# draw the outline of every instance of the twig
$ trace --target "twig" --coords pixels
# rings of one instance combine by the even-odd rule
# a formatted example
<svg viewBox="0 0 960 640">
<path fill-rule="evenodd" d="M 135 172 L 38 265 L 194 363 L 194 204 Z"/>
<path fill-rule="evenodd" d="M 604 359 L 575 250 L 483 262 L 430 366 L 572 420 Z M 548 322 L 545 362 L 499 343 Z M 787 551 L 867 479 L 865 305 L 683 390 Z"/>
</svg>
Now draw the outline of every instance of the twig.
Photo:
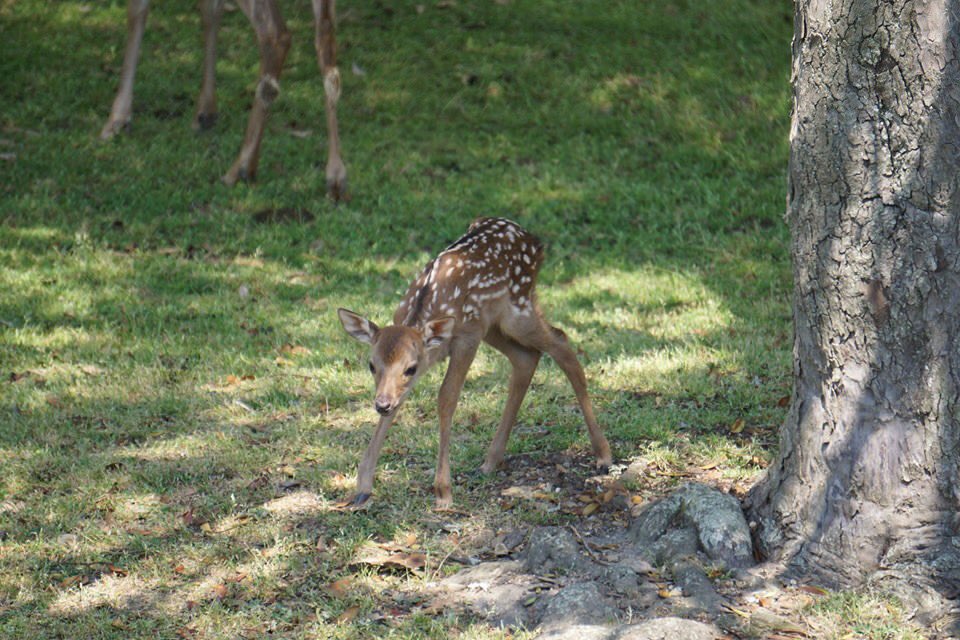
<svg viewBox="0 0 960 640">
<path fill-rule="evenodd" d="M 593 551 L 576 528 L 572 525 L 568 525 L 568 527 L 583 546 L 592 560 L 597 563 L 606 566 L 610 566 L 611 563 L 599 558 Z"/>
<path fill-rule="evenodd" d="M 434 571 L 431 579 L 429 580 L 432 582 L 436 580 L 446 561 L 450 558 L 454 551 L 454 548 L 451 549 L 441 561 L 437 567 Z"/>
</svg>

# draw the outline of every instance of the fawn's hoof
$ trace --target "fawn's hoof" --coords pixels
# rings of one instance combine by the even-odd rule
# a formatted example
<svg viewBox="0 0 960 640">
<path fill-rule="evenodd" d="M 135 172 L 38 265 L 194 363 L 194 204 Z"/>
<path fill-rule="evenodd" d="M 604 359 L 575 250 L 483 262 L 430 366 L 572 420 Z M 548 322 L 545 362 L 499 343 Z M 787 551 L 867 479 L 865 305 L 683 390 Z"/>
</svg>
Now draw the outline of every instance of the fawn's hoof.
<svg viewBox="0 0 960 640">
<path fill-rule="evenodd" d="M 102 129 L 100 135 L 100 140 L 109 140 L 121 133 L 129 132 L 131 128 L 131 119 L 126 119 L 124 120 L 112 120 L 107 122 Z"/>
<path fill-rule="evenodd" d="M 364 506 L 372 495 L 369 493 L 359 493 L 349 500 L 349 506 L 352 508 L 358 508 Z"/>
<path fill-rule="evenodd" d="M 201 113 L 197 114 L 192 127 L 197 131 L 206 131 L 212 129 L 215 125 L 218 119 L 218 113 L 215 112 L 211 113 Z"/>
<path fill-rule="evenodd" d="M 239 182 L 243 182 L 248 183 L 253 182 L 256 175 L 245 167 L 233 167 L 220 180 L 227 186 L 233 186 Z"/>
</svg>

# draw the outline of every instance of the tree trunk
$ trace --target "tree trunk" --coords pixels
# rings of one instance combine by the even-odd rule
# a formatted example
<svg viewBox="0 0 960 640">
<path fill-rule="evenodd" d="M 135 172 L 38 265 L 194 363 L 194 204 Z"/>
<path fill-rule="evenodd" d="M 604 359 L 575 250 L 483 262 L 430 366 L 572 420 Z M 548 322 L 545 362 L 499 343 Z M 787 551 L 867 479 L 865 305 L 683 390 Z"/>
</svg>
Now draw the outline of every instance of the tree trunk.
<svg viewBox="0 0 960 640">
<path fill-rule="evenodd" d="M 958 3 L 945 0 L 797 0 L 793 49 L 793 107 L 787 219 L 791 228 L 794 265 L 795 386 L 776 461 L 747 500 L 761 554 L 833 586 L 858 584 L 893 573 L 936 576 L 928 585 L 946 599 L 957 595 L 948 585 L 960 574 L 958 525 L 960 521 L 960 344 L 957 339 L 960 328 L 960 62 L 958 58 Z"/>
</svg>

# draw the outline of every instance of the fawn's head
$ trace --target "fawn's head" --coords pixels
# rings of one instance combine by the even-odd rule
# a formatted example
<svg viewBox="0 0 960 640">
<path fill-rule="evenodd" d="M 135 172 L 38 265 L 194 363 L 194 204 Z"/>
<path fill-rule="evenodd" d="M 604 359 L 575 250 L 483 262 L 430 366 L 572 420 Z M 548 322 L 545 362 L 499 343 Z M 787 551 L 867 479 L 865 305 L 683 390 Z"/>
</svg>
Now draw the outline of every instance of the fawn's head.
<svg viewBox="0 0 960 640">
<path fill-rule="evenodd" d="M 374 377 L 376 387 L 375 408 L 378 413 L 384 416 L 390 415 L 400 406 L 412 389 L 417 379 L 443 355 L 443 349 L 451 338 L 455 321 L 451 316 L 430 320 L 422 330 L 412 327 L 393 325 L 381 328 L 371 321 L 341 307 L 337 313 L 346 332 L 356 339 L 370 345 L 369 368 Z"/>
</svg>

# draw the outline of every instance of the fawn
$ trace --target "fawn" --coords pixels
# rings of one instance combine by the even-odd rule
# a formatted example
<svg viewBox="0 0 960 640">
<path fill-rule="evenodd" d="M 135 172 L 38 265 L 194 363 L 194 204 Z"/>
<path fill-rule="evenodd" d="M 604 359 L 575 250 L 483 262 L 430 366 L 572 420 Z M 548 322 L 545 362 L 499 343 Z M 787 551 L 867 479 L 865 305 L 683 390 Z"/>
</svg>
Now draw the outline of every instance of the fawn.
<svg viewBox="0 0 960 640">
<path fill-rule="evenodd" d="M 535 289 L 536 277 L 544 256 L 541 241 L 514 222 L 496 218 L 480 218 L 473 222 L 466 233 L 428 263 L 407 291 L 394 314 L 393 325 L 382 328 L 345 308 L 337 311 L 346 333 L 371 346 L 369 366 L 376 383 L 375 410 L 382 416 L 359 466 L 356 493 L 350 504 L 360 506 L 371 496 L 375 466 L 389 426 L 418 379 L 432 366 L 449 356 L 450 360 L 438 397 L 440 440 L 435 478 L 436 508 L 446 509 L 452 506 L 449 452 L 452 419 L 465 378 L 482 340 L 506 355 L 512 366 L 509 392 L 501 420 L 480 471 L 491 474 L 502 460 L 511 429 L 542 354 L 546 352 L 560 365 L 575 390 L 599 467 L 611 465 L 611 450 L 594 415 L 582 368 L 564 333 L 546 322 L 536 302 Z"/>
</svg>

